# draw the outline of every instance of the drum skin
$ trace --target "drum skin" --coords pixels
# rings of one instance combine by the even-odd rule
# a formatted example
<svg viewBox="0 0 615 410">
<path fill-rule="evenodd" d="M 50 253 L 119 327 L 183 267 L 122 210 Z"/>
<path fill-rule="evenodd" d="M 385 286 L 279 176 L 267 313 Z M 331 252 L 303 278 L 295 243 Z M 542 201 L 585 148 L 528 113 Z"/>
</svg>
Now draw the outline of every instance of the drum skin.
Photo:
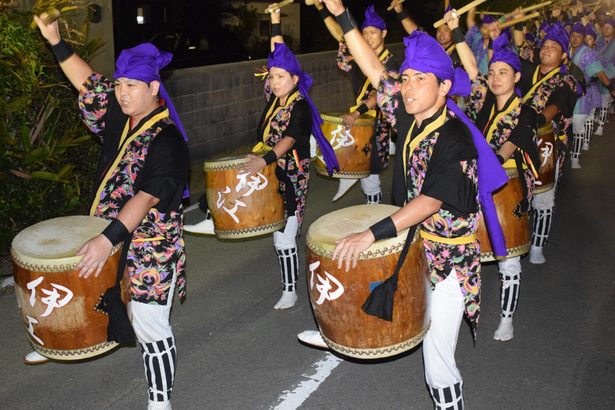
<svg viewBox="0 0 615 410">
<path fill-rule="evenodd" d="M 394 212 L 399 208 L 388 205 L 361 205 L 335 211 L 320 218 L 310 226 L 307 236 L 307 274 L 308 290 L 312 308 L 323 338 L 331 349 L 346 356 L 363 359 L 376 359 L 392 356 L 408 350 L 420 343 L 429 327 L 428 302 L 431 291 L 428 278 L 428 272 L 422 240 L 416 235 L 410 247 L 404 264 L 398 276 L 398 286 L 394 297 L 393 320 L 389 321 L 363 313 L 362 306 L 370 294 L 372 287 L 392 276 L 408 231 L 404 231 L 395 238 L 379 241 L 362 253 L 356 268 L 351 268 L 349 272 L 337 268 L 337 263 L 331 259 L 336 240 L 354 232 L 359 232 Z"/>
<path fill-rule="evenodd" d="M 541 161 L 541 165 L 537 171 L 538 177 L 536 180 L 533 193 L 535 194 L 544 193 L 554 188 L 556 167 L 558 153 L 555 135 L 551 124 L 548 124 L 538 129 L 538 149 Z"/>
<path fill-rule="evenodd" d="M 375 130 L 375 119 L 371 116 L 364 114 L 358 117 L 355 121 L 353 126 L 350 130 L 350 137 L 346 138 L 341 113 L 323 114 L 320 116 L 323 120 L 321 128 L 325 137 L 329 140 L 333 148 L 340 167 L 340 172 L 334 172 L 331 176 L 335 178 L 361 178 L 369 176 L 371 172 L 371 162 L 372 140 Z M 329 176 L 328 171 L 319 151 L 315 161 L 315 167 L 317 172 L 322 175 Z"/>
<path fill-rule="evenodd" d="M 505 168 L 509 179 L 507 183 L 493 194 L 493 198 L 499 221 L 503 231 L 507 249 L 507 257 L 519 256 L 528 252 L 531 244 L 531 232 L 528 212 L 520 212 L 520 208 L 521 202 L 524 198 L 524 193 L 521 184 L 526 182 L 520 179 L 517 169 Z M 481 262 L 486 262 L 495 260 L 491 243 L 486 228 L 482 212 L 478 223 L 477 236 L 480 245 L 481 253 L 480 258 Z"/>
<path fill-rule="evenodd" d="M 115 285 L 117 270 L 121 255 L 120 246 L 114 248 L 99 277 L 79 278 L 75 267 L 82 257 L 73 255 L 86 241 L 97 235 L 108 225 L 109 221 L 91 216 L 70 216 L 51 219 L 31 226 L 23 230 L 14 238 L 11 251 L 13 263 L 17 303 L 20 308 L 27 335 L 35 350 L 46 357 L 59 360 L 82 360 L 102 354 L 117 346 L 116 342 L 107 342 L 108 316 L 95 308 L 102 294 L 109 288 Z"/>
<path fill-rule="evenodd" d="M 240 170 L 247 161 L 244 155 L 240 157 L 225 157 L 204 162 L 206 192 L 208 207 L 213 220 L 216 236 L 221 239 L 239 239 L 262 235 L 277 231 L 286 225 L 283 199 L 278 191 L 279 183 L 275 174 L 276 162 L 265 166 L 260 172 L 247 175 Z"/>
</svg>

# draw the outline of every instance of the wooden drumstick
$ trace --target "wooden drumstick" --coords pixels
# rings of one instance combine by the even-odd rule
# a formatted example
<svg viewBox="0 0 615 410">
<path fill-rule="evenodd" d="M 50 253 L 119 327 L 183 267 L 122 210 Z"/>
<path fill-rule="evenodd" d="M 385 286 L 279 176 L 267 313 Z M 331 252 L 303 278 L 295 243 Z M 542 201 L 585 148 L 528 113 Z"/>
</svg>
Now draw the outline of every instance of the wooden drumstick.
<svg viewBox="0 0 615 410">
<path fill-rule="evenodd" d="M 515 19 L 502 23 L 499 26 L 501 29 L 529 20 L 536 18 L 540 16 L 540 12 L 534 12 L 534 13 Z"/>
<path fill-rule="evenodd" d="M 525 13 L 541 8 L 545 7 L 552 4 L 552 1 L 547 1 L 531 6 L 527 7 L 517 11 L 513 11 L 504 15 L 502 18 L 509 18 L 516 15 L 521 13 Z"/>
<path fill-rule="evenodd" d="M 320 0 L 305 0 L 305 4 L 308 6 L 312 6 L 317 2 Z"/>
<path fill-rule="evenodd" d="M 459 16 L 463 14 L 481 4 L 487 1 L 488 0 L 475 0 L 470 3 L 456 11 L 457 16 Z M 442 18 L 434 23 L 432 27 L 437 28 L 441 26 L 447 22 Z"/>
<path fill-rule="evenodd" d="M 502 16 L 506 14 L 507 13 L 502 12 L 488 11 L 477 11 L 477 14 L 486 15 L 498 15 Z"/>
<path fill-rule="evenodd" d="M 274 7 L 265 9 L 265 13 L 271 13 L 277 10 L 294 2 L 294 0 L 284 0 L 280 2 L 275 6 Z"/>
<path fill-rule="evenodd" d="M 395 6 L 391 5 L 387 8 L 387 11 L 390 11 L 394 9 L 394 7 Z M 405 2 L 405 0 L 399 0 L 399 2 L 400 4 Z"/>
<path fill-rule="evenodd" d="M 61 12 L 56 8 L 48 8 L 50 9 L 46 10 L 47 16 L 41 20 L 46 25 L 48 25 L 59 19 L 60 15 L 61 17 Z M 36 28 L 37 25 L 35 21 L 33 20 L 31 24 L 31 28 Z"/>
</svg>

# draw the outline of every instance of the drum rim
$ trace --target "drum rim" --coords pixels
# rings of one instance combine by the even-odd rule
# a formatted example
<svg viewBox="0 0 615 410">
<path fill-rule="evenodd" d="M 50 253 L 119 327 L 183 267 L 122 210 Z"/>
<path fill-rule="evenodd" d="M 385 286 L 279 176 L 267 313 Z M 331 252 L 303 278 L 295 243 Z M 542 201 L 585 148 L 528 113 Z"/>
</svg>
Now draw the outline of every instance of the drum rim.
<svg viewBox="0 0 615 410">
<path fill-rule="evenodd" d="M 482 253 L 481 251 L 480 258 L 481 263 L 485 262 L 498 261 L 514 257 L 521 256 L 529 252 L 531 245 L 531 241 L 518 246 L 511 248 L 507 248 L 507 255 L 504 257 L 495 257 L 493 251 Z"/>
<path fill-rule="evenodd" d="M 321 119 L 327 122 L 338 125 L 343 125 L 343 121 L 341 115 L 347 113 L 341 112 L 333 112 L 329 113 L 321 113 Z M 375 117 L 367 114 L 362 114 L 355 120 L 354 125 L 359 126 L 375 126 Z"/>
<path fill-rule="evenodd" d="M 339 179 L 350 178 L 361 178 L 368 177 L 371 173 L 368 171 L 355 171 L 357 172 L 346 171 L 338 172 L 334 171 L 333 174 L 329 175 L 328 171 L 324 165 L 324 162 L 321 166 L 320 160 L 315 162 L 315 168 L 317 173 L 321 175 Z"/>
<path fill-rule="evenodd" d="M 355 348 L 341 345 L 328 338 L 322 331 L 321 334 L 326 344 L 333 350 L 349 357 L 360 359 L 377 359 L 390 357 L 410 350 L 418 345 L 424 338 L 431 325 L 431 321 L 427 319 L 427 323 L 419 333 L 407 340 L 393 345 L 375 348 Z"/>
<path fill-rule="evenodd" d="M 14 242 L 20 235 L 28 229 L 42 223 L 56 220 L 73 218 L 78 217 L 95 218 L 103 222 L 105 226 L 109 224 L 110 220 L 89 215 L 73 215 L 54 218 L 31 225 L 20 232 L 13 239 L 10 252 L 12 260 L 18 266 L 24 269 L 37 272 L 62 272 L 75 270 L 76 266 L 81 260 L 83 256 L 77 255 L 58 258 L 41 258 L 28 255 L 15 248 Z M 113 256 L 122 246 L 122 242 L 113 247 L 109 256 Z"/>
<path fill-rule="evenodd" d="M 359 254 L 359 260 L 372 259 L 392 254 L 399 252 L 403 248 L 408 231 L 408 229 L 398 233 L 397 237 L 385 239 L 375 242 L 366 250 Z M 320 257 L 331 259 L 335 246 L 334 244 L 329 244 L 323 245 L 322 243 L 315 240 L 312 226 L 318 222 L 322 218 L 334 213 L 353 208 L 364 207 L 372 207 L 376 206 L 385 207 L 389 207 L 391 211 L 390 215 L 400 208 L 392 205 L 384 204 L 375 204 L 367 205 L 363 204 L 336 210 L 322 216 L 312 223 L 309 228 L 306 237 L 306 245 L 309 250 Z M 411 245 L 419 235 L 419 230 L 417 229 L 411 243 Z"/>
<path fill-rule="evenodd" d="M 214 229 L 216 237 L 220 239 L 240 239 L 263 235 L 278 231 L 284 227 L 286 223 L 286 218 L 284 217 L 280 220 L 272 223 L 251 228 L 245 228 L 234 230 L 222 230 Z"/>
<path fill-rule="evenodd" d="M 75 349 L 52 349 L 43 347 L 33 340 L 28 333 L 28 338 L 29 338 L 35 351 L 46 357 L 54 360 L 69 361 L 88 359 L 105 353 L 119 346 L 118 342 L 112 341 L 106 341 L 92 346 Z"/>
<path fill-rule="evenodd" d="M 204 171 L 218 171 L 234 169 L 238 169 L 248 161 L 245 155 L 238 158 L 229 157 L 226 159 L 221 158 L 216 160 L 210 160 L 204 161 Z"/>
<path fill-rule="evenodd" d="M 538 135 L 542 135 L 549 134 L 554 132 L 553 125 L 550 123 L 548 123 L 538 128 L 537 133 Z"/>
</svg>

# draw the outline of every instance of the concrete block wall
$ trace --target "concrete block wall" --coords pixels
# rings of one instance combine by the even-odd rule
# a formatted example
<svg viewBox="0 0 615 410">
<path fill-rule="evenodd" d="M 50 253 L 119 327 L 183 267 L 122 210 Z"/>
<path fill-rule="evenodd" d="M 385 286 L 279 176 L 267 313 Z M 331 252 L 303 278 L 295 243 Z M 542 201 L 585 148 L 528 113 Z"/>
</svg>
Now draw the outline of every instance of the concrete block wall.
<svg viewBox="0 0 615 410">
<path fill-rule="evenodd" d="M 254 75 L 256 68 L 266 65 L 266 60 L 256 60 L 245 62 L 190 68 L 171 71 L 163 76 L 163 81 L 182 120 L 189 138 L 189 144 L 192 162 L 201 162 L 205 159 L 252 145 L 255 141 L 255 131 L 265 104 L 262 80 Z M 311 75 L 314 80 L 311 95 L 320 112 L 343 111 L 353 104 L 353 96 L 349 77 L 336 68 L 336 51 L 324 52 L 300 55 L 299 60 L 304 70 Z M 401 56 L 401 44 L 395 44 L 390 47 L 396 55 Z"/>
</svg>

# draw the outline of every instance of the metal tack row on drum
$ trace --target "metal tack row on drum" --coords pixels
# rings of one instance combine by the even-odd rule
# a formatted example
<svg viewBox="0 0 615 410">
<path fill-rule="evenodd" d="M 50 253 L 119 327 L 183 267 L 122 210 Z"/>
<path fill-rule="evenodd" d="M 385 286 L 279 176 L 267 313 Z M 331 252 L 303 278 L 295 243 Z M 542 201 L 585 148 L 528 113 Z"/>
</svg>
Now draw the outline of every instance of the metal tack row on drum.
<svg viewBox="0 0 615 410">
<path fill-rule="evenodd" d="M 21 231 L 13 240 L 11 251 L 14 271 L 16 296 L 28 337 L 36 351 L 49 358 L 61 360 L 78 360 L 90 358 L 106 352 L 117 346 L 116 342 L 107 342 L 108 316 L 95 309 L 100 297 L 109 288 L 115 285 L 117 271 L 121 253 L 119 246 L 113 249 L 112 253 L 99 277 L 95 280 L 79 278 L 75 267 L 82 257 L 74 255 L 86 241 L 97 235 L 110 223 L 106 220 L 89 216 L 71 216 L 52 219 L 35 224 Z"/>
</svg>

